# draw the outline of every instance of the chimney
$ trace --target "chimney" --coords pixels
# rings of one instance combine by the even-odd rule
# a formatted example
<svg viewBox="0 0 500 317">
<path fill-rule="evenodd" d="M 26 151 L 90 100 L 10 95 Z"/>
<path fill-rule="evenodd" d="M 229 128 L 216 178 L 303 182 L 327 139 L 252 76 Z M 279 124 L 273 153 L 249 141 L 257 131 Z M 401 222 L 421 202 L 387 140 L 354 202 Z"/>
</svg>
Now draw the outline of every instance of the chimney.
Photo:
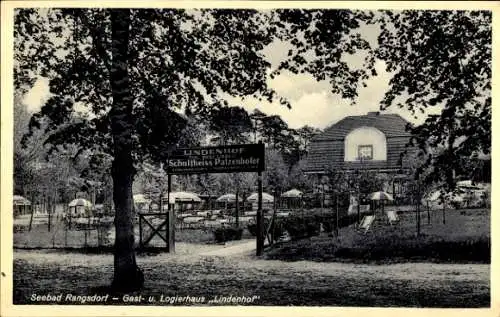
<svg viewBox="0 0 500 317">
<path fill-rule="evenodd" d="M 369 112 L 368 111 L 367 116 L 377 116 L 381 113 L 378 111 L 374 112 Z"/>
</svg>

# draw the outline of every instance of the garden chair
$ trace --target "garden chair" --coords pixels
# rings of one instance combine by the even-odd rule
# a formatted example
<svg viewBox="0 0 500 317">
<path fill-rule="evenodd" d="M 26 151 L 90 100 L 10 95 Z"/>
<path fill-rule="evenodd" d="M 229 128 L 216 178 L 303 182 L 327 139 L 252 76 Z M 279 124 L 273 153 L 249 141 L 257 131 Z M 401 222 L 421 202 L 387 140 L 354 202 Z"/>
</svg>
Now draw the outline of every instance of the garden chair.
<svg viewBox="0 0 500 317">
<path fill-rule="evenodd" d="M 369 231 L 375 219 L 375 216 L 373 215 L 368 215 L 363 217 L 360 224 L 357 229 L 363 231 L 365 233 Z"/>
<path fill-rule="evenodd" d="M 393 225 L 393 223 L 397 223 L 399 222 L 399 218 L 396 212 L 397 211 L 392 210 L 388 210 L 390 211 L 387 211 L 387 215 L 388 219 L 390 225 Z"/>
</svg>

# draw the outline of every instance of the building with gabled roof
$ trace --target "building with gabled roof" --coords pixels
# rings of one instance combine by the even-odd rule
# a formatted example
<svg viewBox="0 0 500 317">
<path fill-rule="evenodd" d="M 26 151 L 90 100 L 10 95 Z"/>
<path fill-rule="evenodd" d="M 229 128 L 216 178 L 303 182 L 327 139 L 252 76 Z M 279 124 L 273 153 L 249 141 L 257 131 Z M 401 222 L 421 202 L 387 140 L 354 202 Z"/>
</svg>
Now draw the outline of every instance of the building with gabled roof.
<svg viewBox="0 0 500 317">
<path fill-rule="evenodd" d="M 397 196 L 404 195 L 405 189 L 404 184 L 408 178 L 409 168 L 402 159 L 402 155 L 406 150 L 412 134 L 406 130 L 409 122 L 397 114 L 381 114 L 377 112 L 370 112 L 366 115 L 345 117 L 336 123 L 325 129 L 323 133 L 316 136 L 311 141 L 304 172 L 310 175 L 316 175 L 318 180 L 332 170 L 354 171 L 365 170 L 381 173 L 388 174 L 390 180 L 382 189 Z"/>
<path fill-rule="evenodd" d="M 405 150 L 412 134 L 405 129 L 409 123 L 398 114 L 380 114 L 376 112 L 370 112 L 366 115 L 346 117 L 329 127 L 311 140 L 305 172 L 309 174 L 324 174 L 326 168 L 336 168 L 349 170 L 364 169 L 393 173 L 402 172 L 405 168 L 401 159 L 401 155 Z"/>
</svg>

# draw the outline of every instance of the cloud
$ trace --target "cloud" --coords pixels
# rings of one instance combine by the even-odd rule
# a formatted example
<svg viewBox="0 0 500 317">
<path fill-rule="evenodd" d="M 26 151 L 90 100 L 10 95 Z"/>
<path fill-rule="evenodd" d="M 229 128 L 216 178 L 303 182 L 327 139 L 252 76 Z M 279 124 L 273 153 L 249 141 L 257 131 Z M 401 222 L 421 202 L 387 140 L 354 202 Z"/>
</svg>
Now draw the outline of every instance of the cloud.
<svg viewBox="0 0 500 317">
<path fill-rule="evenodd" d="M 322 91 L 330 89 L 329 83 L 325 81 L 318 82 L 311 74 L 303 73 L 305 74 L 294 74 L 287 71 L 281 74 L 273 79 L 268 78 L 268 83 L 269 87 L 275 90 L 279 95 L 286 97 L 290 101 L 295 101 L 303 97 L 304 95 L 322 92 Z"/>
<path fill-rule="evenodd" d="M 260 102 L 256 99 L 246 97 L 243 102 L 239 99 L 228 97 L 229 104 L 241 105 L 250 112 L 256 108 L 269 115 L 279 115 L 288 123 L 291 128 L 298 128 L 305 125 L 309 125 L 323 129 L 347 116 L 366 115 L 369 111 L 380 111 L 380 103 L 389 88 L 389 82 L 393 74 L 386 72 L 386 64 L 382 61 L 376 61 L 375 67 L 379 76 L 371 78 L 367 81 L 367 87 L 360 88 L 358 97 L 355 105 L 351 105 L 349 100 L 342 99 L 339 95 L 331 94 L 331 88 L 327 82 L 318 82 L 309 74 L 294 74 L 286 72 L 268 82 L 271 88 L 275 89 L 279 95 L 285 97 L 290 101 L 292 108 L 289 109 L 277 103 Z M 397 113 L 410 122 L 417 124 L 422 123 L 429 113 L 439 114 L 442 108 L 431 108 L 423 113 L 417 113 L 417 118 L 404 108 L 400 108 L 396 106 L 392 106 L 381 113 Z M 401 100 L 405 100 L 406 96 L 400 96 Z"/>
<path fill-rule="evenodd" d="M 51 94 L 49 88 L 49 80 L 44 77 L 38 77 L 35 83 L 32 88 L 29 92 L 24 95 L 23 101 L 27 106 L 28 111 L 33 112 L 38 112 L 42 106 L 47 100 Z"/>
<path fill-rule="evenodd" d="M 251 98 L 242 99 L 228 96 L 225 97 L 232 106 L 240 105 L 250 112 L 257 108 L 269 115 L 279 115 L 288 123 L 291 128 L 297 128 L 308 125 L 323 129 L 347 116 L 358 115 L 363 115 L 371 111 L 378 111 L 382 100 L 389 86 L 389 81 L 393 74 L 385 71 L 386 66 L 384 62 L 378 60 L 375 66 L 379 76 L 367 80 L 367 87 L 361 88 L 355 105 L 350 105 L 350 101 L 342 99 L 340 96 L 332 94 L 330 85 L 327 81 L 318 82 L 311 74 L 293 74 L 289 72 L 284 72 L 279 76 L 268 80 L 269 86 L 277 91 L 277 93 L 290 101 L 292 107 L 291 110 L 276 102 L 272 103 Z M 30 111 L 37 112 L 50 96 L 48 79 L 39 77 L 30 91 L 25 95 L 24 100 Z M 392 106 L 384 113 L 396 113 L 412 123 L 422 123 L 429 113 L 439 114 L 442 108 L 430 108 L 423 114 L 419 113 L 416 118 L 405 109 L 401 109 L 396 106 Z M 76 105 L 75 110 L 79 112 L 88 112 L 88 108 L 83 105 Z"/>
</svg>

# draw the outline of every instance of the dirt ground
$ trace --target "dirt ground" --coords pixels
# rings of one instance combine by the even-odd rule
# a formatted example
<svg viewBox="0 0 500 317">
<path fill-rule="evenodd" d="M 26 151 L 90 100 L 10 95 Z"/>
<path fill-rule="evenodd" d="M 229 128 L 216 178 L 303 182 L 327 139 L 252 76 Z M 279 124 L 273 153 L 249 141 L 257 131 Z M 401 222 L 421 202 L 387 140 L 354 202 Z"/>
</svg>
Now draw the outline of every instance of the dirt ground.
<svg viewBox="0 0 500 317">
<path fill-rule="evenodd" d="M 243 240 L 226 244 L 226 246 L 178 243 L 175 254 L 161 254 L 153 256 L 140 255 L 137 260 L 145 275 L 145 289 L 139 293 L 145 297 L 154 295 L 155 303 L 149 303 L 145 300 L 133 305 L 187 305 L 177 303 L 159 302 L 160 297 L 183 296 L 204 297 L 205 301 L 195 305 L 223 305 L 232 303 L 215 304 L 209 300 L 223 296 L 256 296 L 252 302 L 238 305 L 323 306 L 436 307 L 490 307 L 490 266 L 486 264 L 451 264 L 411 263 L 380 265 L 341 263 L 321 263 L 309 261 L 288 262 L 260 259 L 254 256 L 254 240 Z M 111 255 L 94 255 L 53 251 L 27 251 L 15 250 L 14 255 L 14 304 L 41 304 L 30 300 L 33 294 L 60 294 L 89 295 L 99 292 L 97 287 L 109 284 L 113 271 L 113 259 Z"/>
</svg>

